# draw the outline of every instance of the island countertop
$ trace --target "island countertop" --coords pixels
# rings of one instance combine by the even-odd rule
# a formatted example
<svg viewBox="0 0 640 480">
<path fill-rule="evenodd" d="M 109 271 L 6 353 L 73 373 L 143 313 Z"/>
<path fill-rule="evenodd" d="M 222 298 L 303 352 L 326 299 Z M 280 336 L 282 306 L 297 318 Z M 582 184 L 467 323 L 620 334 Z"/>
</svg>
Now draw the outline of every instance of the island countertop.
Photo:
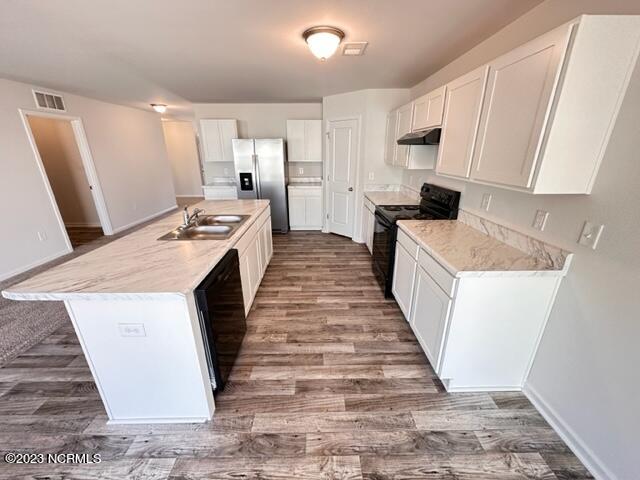
<svg viewBox="0 0 640 480">
<path fill-rule="evenodd" d="M 547 255 L 534 256 L 513 247 L 497 239 L 483 233 L 459 221 L 453 220 L 402 220 L 398 222 L 399 228 L 407 234 L 454 276 L 474 276 L 490 274 L 517 275 L 564 275 L 564 261 L 560 265 Z"/>
<path fill-rule="evenodd" d="M 205 209 L 205 214 L 229 214 L 250 215 L 249 219 L 227 240 L 159 241 L 158 238 L 172 230 L 182 223 L 182 212 L 178 210 L 173 214 L 163 218 L 126 236 L 12 286 L 1 293 L 6 298 L 17 300 L 59 300 L 101 298 L 144 298 L 167 294 L 185 295 L 192 291 L 269 206 L 269 200 L 218 200 L 201 202 L 194 206 Z"/>
</svg>

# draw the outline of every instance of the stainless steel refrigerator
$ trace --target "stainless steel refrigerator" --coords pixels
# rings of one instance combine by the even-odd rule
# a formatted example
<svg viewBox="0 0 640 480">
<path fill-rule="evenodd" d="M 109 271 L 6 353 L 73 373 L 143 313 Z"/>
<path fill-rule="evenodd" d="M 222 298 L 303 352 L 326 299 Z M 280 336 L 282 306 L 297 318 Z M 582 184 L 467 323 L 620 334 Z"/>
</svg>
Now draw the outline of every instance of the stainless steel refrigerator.
<svg viewBox="0 0 640 480">
<path fill-rule="evenodd" d="M 287 171 L 285 163 L 285 143 L 283 139 L 232 139 L 232 145 L 233 149 L 238 196 L 239 199 L 270 199 L 272 229 L 284 233 L 288 232 L 288 218 L 286 188 L 287 180 Z"/>
</svg>

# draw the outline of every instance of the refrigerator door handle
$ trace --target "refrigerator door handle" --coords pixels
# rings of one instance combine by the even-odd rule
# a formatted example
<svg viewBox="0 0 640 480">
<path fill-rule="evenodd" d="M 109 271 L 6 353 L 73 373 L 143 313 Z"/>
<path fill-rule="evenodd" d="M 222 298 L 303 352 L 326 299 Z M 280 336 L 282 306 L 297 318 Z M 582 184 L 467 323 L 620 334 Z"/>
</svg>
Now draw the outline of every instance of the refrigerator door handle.
<svg viewBox="0 0 640 480">
<path fill-rule="evenodd" d="M 258 155 L 256 154 L 252 154 L 254 167 L 255 177 L 255 186 L 257 194 L 257 198 L 260 199 L 262 198 L 260 187 L 260 173 L 259 168 Z"/>
</svg>

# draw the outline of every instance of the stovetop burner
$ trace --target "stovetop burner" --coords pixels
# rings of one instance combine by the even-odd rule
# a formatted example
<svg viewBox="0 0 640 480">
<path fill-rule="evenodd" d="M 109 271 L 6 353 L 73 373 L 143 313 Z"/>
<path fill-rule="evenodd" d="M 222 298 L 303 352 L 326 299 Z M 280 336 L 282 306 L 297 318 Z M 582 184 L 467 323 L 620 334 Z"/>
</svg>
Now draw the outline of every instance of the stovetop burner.
<svg viewBox="0 0 640 480">
<path fill-rule="evenodd" d="M 402 207 L 400 206 L 384 206 L 383 208 L 388 211 L 393 211 L 391 212 L 400 211 L 402 210 Z"/>
</svg>

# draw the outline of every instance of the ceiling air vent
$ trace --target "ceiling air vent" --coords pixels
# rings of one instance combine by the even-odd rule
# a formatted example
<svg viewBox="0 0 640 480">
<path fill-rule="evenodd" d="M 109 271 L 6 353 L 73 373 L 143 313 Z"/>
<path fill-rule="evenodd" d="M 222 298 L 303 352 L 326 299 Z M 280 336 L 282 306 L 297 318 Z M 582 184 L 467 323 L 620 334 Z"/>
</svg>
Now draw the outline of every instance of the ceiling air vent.
<svg viewBox="0 0 640 480">
<path fill-rule="evenodd" d="M 362 56 L 369 42 L 346 42 L 343 46 L 342 54 L 345 56 Z"/>
<path fill-rule="evenodd" d="M 46 92 L 39 91 L 33 90 L 35 101 L 38 108 L 45 109 L 61 111 L 65 111 L 65 107 L 62 96 Z"/>
</svg>

